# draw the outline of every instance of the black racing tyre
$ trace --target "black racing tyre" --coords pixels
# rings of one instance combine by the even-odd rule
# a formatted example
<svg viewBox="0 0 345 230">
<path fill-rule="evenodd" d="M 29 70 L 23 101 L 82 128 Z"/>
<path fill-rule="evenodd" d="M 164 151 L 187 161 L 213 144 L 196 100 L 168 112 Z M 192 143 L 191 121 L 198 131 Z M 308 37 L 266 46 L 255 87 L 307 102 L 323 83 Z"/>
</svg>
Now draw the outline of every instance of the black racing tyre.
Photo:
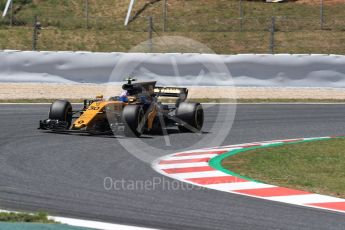
<svg viewBox="0 0 345 230">
<path fill-rule="evenodd" d="M 199 131 L 202 129 L 204 121 L 204 113 L 202 105 L 199 103 L 188 103 L 184 102 L 179 104 L 178 108 L 176 110 L 176 117 L 189 125 Z M 192 132 L 194 131 L 187 127 L 182 124 L 178 125 L 179 130 L 183 132 Z"/>
<path fill-rule="evenodd" d="M 124 132 L 125 136 L 130 137 L 140 137 L 143 131 L 143 126 L 139 131 L 138 129 L 141 122 L 144 117 L 144 112 L 141 106 L 139 105 L 128 105 L 124 107 L 122 114 L 122 122 L 124 123 L 125 127 Z"/>
<path fill-rule="evenodd" d="M 49 117 L 49 119 L 55 120 L 64 121 L 68 123 L 68 126 L 70 126 L 72 122 L 72 106 L 70 102 L 65 100 L 58 100 L 53 102 L 50 108 Z"/>
</svg>

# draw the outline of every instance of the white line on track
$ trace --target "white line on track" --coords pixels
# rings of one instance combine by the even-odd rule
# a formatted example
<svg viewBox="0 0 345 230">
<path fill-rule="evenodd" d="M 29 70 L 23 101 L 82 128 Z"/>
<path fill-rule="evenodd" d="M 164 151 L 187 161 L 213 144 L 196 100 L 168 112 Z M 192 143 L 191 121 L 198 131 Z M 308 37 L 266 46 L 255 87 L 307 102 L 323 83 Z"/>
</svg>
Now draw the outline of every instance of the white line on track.
<svg viewBox="0 0 345 230">
<path fill-rule="evenodd" d="M 147 228 L 135 226 L 125 225 L 120 224 L 108 223 L 104 222 L 87 220 L 81 219 L 77 219 L 64 217 L 52 216 L 48 216 L 48 219 L 56 221 L 62 224 L 66 224 L 72 226 L 88 228 L 92 229 L 105 230 L 155 230 L 152 228 Z M 5 210 L 1 210 L 0 208 L 0 213 L 2 212 L 9 213 L 11 212 L 16 213 L 20 213 L 20 212 Z"/>
<path fill-rule="evenodd" d="M 204 152 L 199 152 L 201 153 L 200 155 L 184 156 L 174 156 L 169 159 L 170 160 L 185 160 L 189 159 L 190 160 L 194 159 L 211 158 L 216 156 L 219 154 L 205 154 L 205 152 L 209 152 L 210 151 L 206 151 Z M 163 161 L 165 160 L 163 159 L 162 159 Z"/>
<path fill-rule="evenodd" d="M 209 165 L 208 162 L 197 162 L 193 163 L 189 163 L 173 164 L 167 164 L 161 165 L 161 167 L 159 168 L 164 169 L 179 168 L 183 168 L 196 167 L 207 166 Z"/>
<path fill-rule="evenodd" d="M 293 204 L 299 204 L 318 203 L 337 202 L 341 202 L 345 200 L 343 199 L 324 195 L 314 194 L 305 194 L 303 195 L 299 195 L 281 196 L 271 197 L 267 197 L 267 199 L 274 201 L 276 201 Z"/>
<path fill-rule="evenodd" d="M 252 182 L 240 182 L 236 183 L 229 183 L 217 184 L 205 185 L 205 187 L 212 189 L 228 192 L 232 191 L 230 190 L 236 190 L 249 189 L 266 188 L 275 187 L 277 186 L 262 183 Z"/>
<path fill-rule="evenodd" d="M 168 174 L 164 174 L 167 175 L 170 177 L 176 178 L 179 179 L 184 179 L 197 178 L 214 177 L 225 176 L 229 176 L 229 174 L 224 173 L 220 171 L 215 170 L 213 171 L 195 172 L 184 173 Z"/>
<path fill-rule="evenodd" d="M 105 230 L 148 230 L 152 230 L 152 228 L 147 228 L 132 226 L 116 224 L 102 222 L 96 221 L 85 220 L 69 218 L 61 217 L 49 217 L 52 219 L 56 221 L 61 223 L 66 224 L 73 226 L 83 227 L 96 229 Z"/>
</svg>

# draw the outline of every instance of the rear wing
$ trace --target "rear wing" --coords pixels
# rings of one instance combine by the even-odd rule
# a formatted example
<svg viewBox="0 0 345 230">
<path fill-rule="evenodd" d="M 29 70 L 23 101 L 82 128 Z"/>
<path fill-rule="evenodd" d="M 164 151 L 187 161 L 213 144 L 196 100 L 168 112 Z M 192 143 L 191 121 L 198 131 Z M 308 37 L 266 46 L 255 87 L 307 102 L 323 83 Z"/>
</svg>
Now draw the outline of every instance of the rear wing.
<svg viewBox="0 0 345 230">
<path fill-rule="evenodd" d="M 187 88 L 169 87 L 155 87 L 154 92 L 159 98 L 159 96 L 166 97 L 178 97 L 183 100 L 187 98 L 188 94 L 188 90 Z"/>
</svg>

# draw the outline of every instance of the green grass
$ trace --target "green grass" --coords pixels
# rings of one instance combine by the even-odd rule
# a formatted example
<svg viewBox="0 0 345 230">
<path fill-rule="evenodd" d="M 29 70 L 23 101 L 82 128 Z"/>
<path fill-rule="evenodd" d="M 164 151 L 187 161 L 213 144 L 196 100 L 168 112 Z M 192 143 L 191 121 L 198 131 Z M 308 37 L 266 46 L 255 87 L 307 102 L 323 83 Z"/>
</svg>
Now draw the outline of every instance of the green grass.
<svg viewBox="0 0 345 230">
<path fill-rule="evenodd" d="M 128 52 L 135 46 L 147 40 L 147 33 L 143 32 L 124 31 L 120 32 L 101 30 L 89 30 L 81 29 L 77 31 L 73 30 L 66 30 L 50 29 L 41 31 L 37 44 L 38 50 L 64 50 L 79 51 L 122 52 Z M 216 53 L 223 54 L 252 53 L 269 53 L 269 33 L 247 32 L 240 33 L 238 32 L 191 32 L 185 33 L 167 32 L 160 35 L 173 36 L 183 36 L 204 44 Z M 313 31 L 307 32 L 292 32 L 286 33 L 280 32 L 276 34 L 276 52 L 281 53 L 323 53 L 344 54 L 345 46 L 344 38 L 345 32 Z M 3 29 L 0 28 L 0 49 L 32 50 L 32 32 L 29 28 Z M 174 50 L 168 49 L 164 46 L 158 46 L 158 49 L 154 43 L 152 52 L 197 52 L 199 51 L 185 46 L 173 47 Z"/>
<path fill-rule="evenodd" d="M 29 214 L 23 213 L 17 213 L 9 212 L 11 213 L 1 212 L 0 215 L 0 222 L 16 222 L 35 223 L 50 223 L 48 224 L 56 223 L 55 221 L 51 220 L 49 220 L 46 213 Z"/>
<path fill-rule="evenodd" d="M 331 195 L 345 198 L 345 138 L 334 139 L 292 144 L 287 144 L 282 146 L 263 148 L 252 150 L 224 159 L 222 163 L 223 167 L 244 176 L 252 178 L 256 180 L 271 184 L 304 190 L 317 193 Z"/>
<path fill-rule="evenodd" d="M 169 0 L 168 11 L 167 32 L 162 32 L 163 22 L 162 18 L 163 0 L 151 5 L 134 21 L 126 28 L 123 24 L 128 4 L 128 0 L 105 0 L 101 1 L 89 0 L 89 21 L 85 19 L 84 0 L 65 0 L 61 1 L 51 0 L 23 0 L 14 2 L 14 27 L 9 27 L 9 19 L 0 19 L 0 49 L 11 49 L 30 50 L 32 46 L 32 30 L 33 16 L 38 15 L 43 28 L 38 40 L 38 50 L 78 50 L 101 51 L 107 52 L 112 51 L 126 52 L 138 44 L 148 39 L 147 28 L 147 16 L 154 16 L 155 37 L 164 35 L 171 36 L 175 35 L 188 37 L 204 44 L 218 54 L 255 53 L 270 53 L 270 35 L 269 30 L 272 16 L 276 16 L 275 53 L 326 53 L 343 54 L 345 49 L 344 35 L 345 31 L 345 20 L 343 16 L 345 9 L 345 3 L 331 4 L 325 4 L 325 30 L 320 30 L 319 19 L 319 5 L 301 4 L 292 2 L 281 4 L 267 4 L 261 1 L 243 1 L 243 16 L 242 25 L 243 32 L 240 32 L 241 23 L 238 0 L 191 0 L 187 1 Z M 149 1 L 136 1 L 133 14 L 143 7 Z M 176 52 L 198 52 L 195 50 L 176 49 L 167 51 Z M 166 52 L 166 49 L 158 49 L 153 52 Z M 0 6 L 4 6 L 5 0 L 0 0 Z"/>
</svg>

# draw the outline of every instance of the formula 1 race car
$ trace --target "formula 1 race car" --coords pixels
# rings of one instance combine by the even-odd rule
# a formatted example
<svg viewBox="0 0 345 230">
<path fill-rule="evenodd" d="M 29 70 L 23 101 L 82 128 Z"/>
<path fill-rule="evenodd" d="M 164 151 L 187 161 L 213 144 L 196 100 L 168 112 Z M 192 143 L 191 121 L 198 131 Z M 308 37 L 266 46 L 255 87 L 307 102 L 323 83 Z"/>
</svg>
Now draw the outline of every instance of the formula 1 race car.
<svg viewBox="0 0 345 230">
<path fill-rule="evenodd" d="M 166 134 L 166 127 L 171 126 L 177 126 L 181 132 L 200 132 L 202 128 L 204 120 L 204 112 L 201 103 L 191 103 L 185 102 L 189 92 L 187 88 L 167 87 L 156 87 L 156 81 L 148 82 L 133 83 L 134 79 L 128 78 L 126 83 L 121 87 L 124 91 L 120 96 L 112 97 L 107 100 L 103 99 L 103 96 L 98 96 L 94 99 L 90 100 L 84 100 L 84 107 L 80 110 L 74 111 L 70 102 L 65 100 L 58 100 L 52 103 L 49 113 L 49 118 L 40 122 L 39 129 L 48 130 L 56 132 L 86 133 L 91 134 L 117 134 L 134 137 L 139 137 L 142 133 L 155 134 Z M 165 97 L 176 98 L 174 105 L 162 104 L 159 100 L 160 97 Z"/>
</svg>

